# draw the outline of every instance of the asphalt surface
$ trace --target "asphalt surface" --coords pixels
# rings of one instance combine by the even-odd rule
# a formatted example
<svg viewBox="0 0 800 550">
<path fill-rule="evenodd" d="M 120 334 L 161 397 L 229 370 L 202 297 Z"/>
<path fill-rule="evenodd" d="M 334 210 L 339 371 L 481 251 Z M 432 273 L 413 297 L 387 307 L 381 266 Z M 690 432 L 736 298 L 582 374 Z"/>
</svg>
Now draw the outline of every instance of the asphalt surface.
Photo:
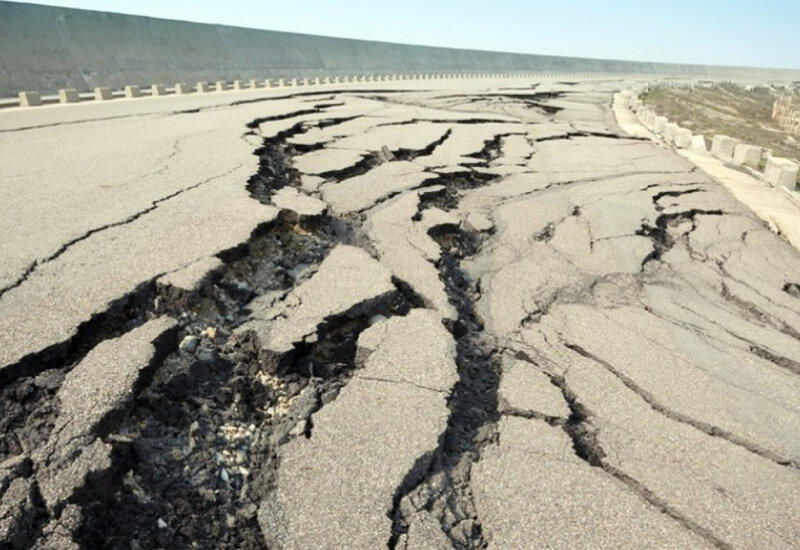
<svg viewBox="0 0 800 550">
<path fill-rule="evenodd" d="M 649 135 L 629 116 L 612 110 L 613 94 L 631 83 L 477 80 L 356 85 L 236 92 L 11 110 L 0 113 L 0 171 L 3 175 L 0 271 L 0 548 L 74 548 L 797 548 L 800 535 L 800 254 L 771 222 L 772 199 L 744 205 L 754 194 L 715 179 Z"/>
</svg>

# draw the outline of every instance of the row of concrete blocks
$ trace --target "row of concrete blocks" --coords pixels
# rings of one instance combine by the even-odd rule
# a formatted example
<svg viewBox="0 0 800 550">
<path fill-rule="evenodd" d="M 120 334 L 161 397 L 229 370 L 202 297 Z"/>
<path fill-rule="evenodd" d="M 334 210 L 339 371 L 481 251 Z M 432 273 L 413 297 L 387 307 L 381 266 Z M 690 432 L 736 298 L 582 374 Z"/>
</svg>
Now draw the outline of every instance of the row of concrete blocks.
<svg viewBox="0 0 800 550">
<path fill-rule="evenodd" d="M 399 75 L 367 75 L 322 77 L 295 79 L 251 80 L 247 83 L 242 80 L 235 80 L 230 88 L 226 81 L 218 81 L 213 85 L 206 82 L 200 82 L 194 87 L 184 83 L 177 83 L 174 88 L 174 92 L 170 92 L 163 84 L 153 84 L 150 88 L 150 96 L 162 96 L 171 93 L 177 94 L 200 93 L 230 89 L 241 90 L 246 89 L 317 85 L 336 83 L 369 82 L 403 80 L 451 79 L 520 78 L 618 78 L 636 76 L 622 73 L 575 73 L 525 72 L 523 73 L 442 73 Z M 25 107 L 39 106 L 43 104 L 41 93 L 33 91 L 19 92 L 19 105 Z M 60 89 L 58 95 L 59 103 L 76 103 L 82 100 L 78 91 L 74 89 Z M 94 100 L 113 100 L 114 94 L 109 87 L 95 87 L 94 92 Z M 125 98 L 138 98 L 146 95 L 139 86 L 129 85 L 124 88 L 123 93 Z"/>
<path fill-rule="evenodd" d="M 687 149 L 700 154 L 709 154 L 704 135 L 693 135 L 690 130 L 668 121 L 666 117 L 658 115 L 650 109 L 645 107 L 639 97 L 630 90 L 622 91 L 623 99 L 645 127 L 662 137 L 664 141 L 678 148 Z M 714 135 L 711 141 L 710 154 L 724 162 L 738 166 L 748 167 L 756 171 L 760 171 L 765 151 L 756 145 L 747 144 L 726 135 Z M 800 172 L 800 165 L 789 159 L 771 156 L 766 156 L 763 176 L 771 185 L 785 187 L 794 191 Z"/>
<path fill-rule="evenodd" d="M 232 89 L 237 90 L 294 86 L 305 86 L 338 83 L 369 82 L 404 80 L 422 80 L 445 79 L 531 77 L 536 73 L 511 74 L 499 73 L 435 73 L 429 74 L 395 75 L 366 75 L 321 77 L 297 79 L 255 80 L 248 81 L 235 80 L 230 87 L 226 81 L 217 81 L 213 86 L 207 82 L 198 82 L 195 87 L 185 83 L 176 83 L 173 93 L 178 95 L 196 92 L 200 93 Z M 43 105 L 41 93 L 33 91 L 19 92 L 19 106 L 28 107 Z M 78 91 L 74 89 L 60 89 L 58 95 L 59 103 L 76 103 L 82 100 Z M 110 87 L 95 87 L 94 92 L 94 100 L 112 100 L 114 95 Z M 129 85 L 124 88 L 124 98 L 136 98 L 146 95 L 139 86 Z M 163 85 L 154 83 L 150 89 L 150 96 L 163 96 L 171 92 Z"/>
</svg>

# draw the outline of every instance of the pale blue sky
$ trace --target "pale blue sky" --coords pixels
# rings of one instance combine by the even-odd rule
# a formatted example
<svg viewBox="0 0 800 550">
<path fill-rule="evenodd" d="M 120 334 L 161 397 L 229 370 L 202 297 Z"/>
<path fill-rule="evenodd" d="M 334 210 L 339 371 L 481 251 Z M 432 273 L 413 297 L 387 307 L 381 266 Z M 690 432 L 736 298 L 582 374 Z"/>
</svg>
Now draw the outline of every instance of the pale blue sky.
<svg viewBox="0 0 800 550">
<path fill-rule="evenodd" d="M 442 46 L 561 55 L 652 61 L 800 68 L 800 0 L 546 0 L 391 0 L 135 0 L 67 0 L 38 3 L 240 26 L 346 37 Z"/>
</svg>

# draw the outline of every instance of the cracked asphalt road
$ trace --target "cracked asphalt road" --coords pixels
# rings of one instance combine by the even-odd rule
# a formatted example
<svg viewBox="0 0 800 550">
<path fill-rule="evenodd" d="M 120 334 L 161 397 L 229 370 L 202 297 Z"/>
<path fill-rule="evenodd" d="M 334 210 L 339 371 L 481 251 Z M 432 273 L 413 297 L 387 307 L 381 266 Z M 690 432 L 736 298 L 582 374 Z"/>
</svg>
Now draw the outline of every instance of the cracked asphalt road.
<svg viewBox="0 0 800 550">
<path fill-rule="evenodd" d="M 480 81 L 375 85 L 221 94 L 10 111 L 0 114 L 3 215 L 0 272 L 0 548 L 395 548 L 798 548 L 800 530 L 800 253 L 719 184 L 664 146 L 622 132 L 615 120 L 610 101 L 623 82 Z"/>
</svg>

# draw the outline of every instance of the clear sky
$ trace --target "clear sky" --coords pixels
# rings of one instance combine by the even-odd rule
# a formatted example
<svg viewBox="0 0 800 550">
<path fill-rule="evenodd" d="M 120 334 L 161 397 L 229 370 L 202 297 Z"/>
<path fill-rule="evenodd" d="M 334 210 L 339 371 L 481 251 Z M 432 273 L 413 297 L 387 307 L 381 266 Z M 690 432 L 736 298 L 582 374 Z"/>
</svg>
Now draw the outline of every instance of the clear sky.
<svg viewBox="0 0 800 550">
<path fill-rule="evenodd" d="M 239 26 L 385 41 L 517 52 L 650 61 L 800 68 L 800 0 L 480 0 L 366 0 L 81 0 L 53 1 L 38 3 Z"/>
</svg>

